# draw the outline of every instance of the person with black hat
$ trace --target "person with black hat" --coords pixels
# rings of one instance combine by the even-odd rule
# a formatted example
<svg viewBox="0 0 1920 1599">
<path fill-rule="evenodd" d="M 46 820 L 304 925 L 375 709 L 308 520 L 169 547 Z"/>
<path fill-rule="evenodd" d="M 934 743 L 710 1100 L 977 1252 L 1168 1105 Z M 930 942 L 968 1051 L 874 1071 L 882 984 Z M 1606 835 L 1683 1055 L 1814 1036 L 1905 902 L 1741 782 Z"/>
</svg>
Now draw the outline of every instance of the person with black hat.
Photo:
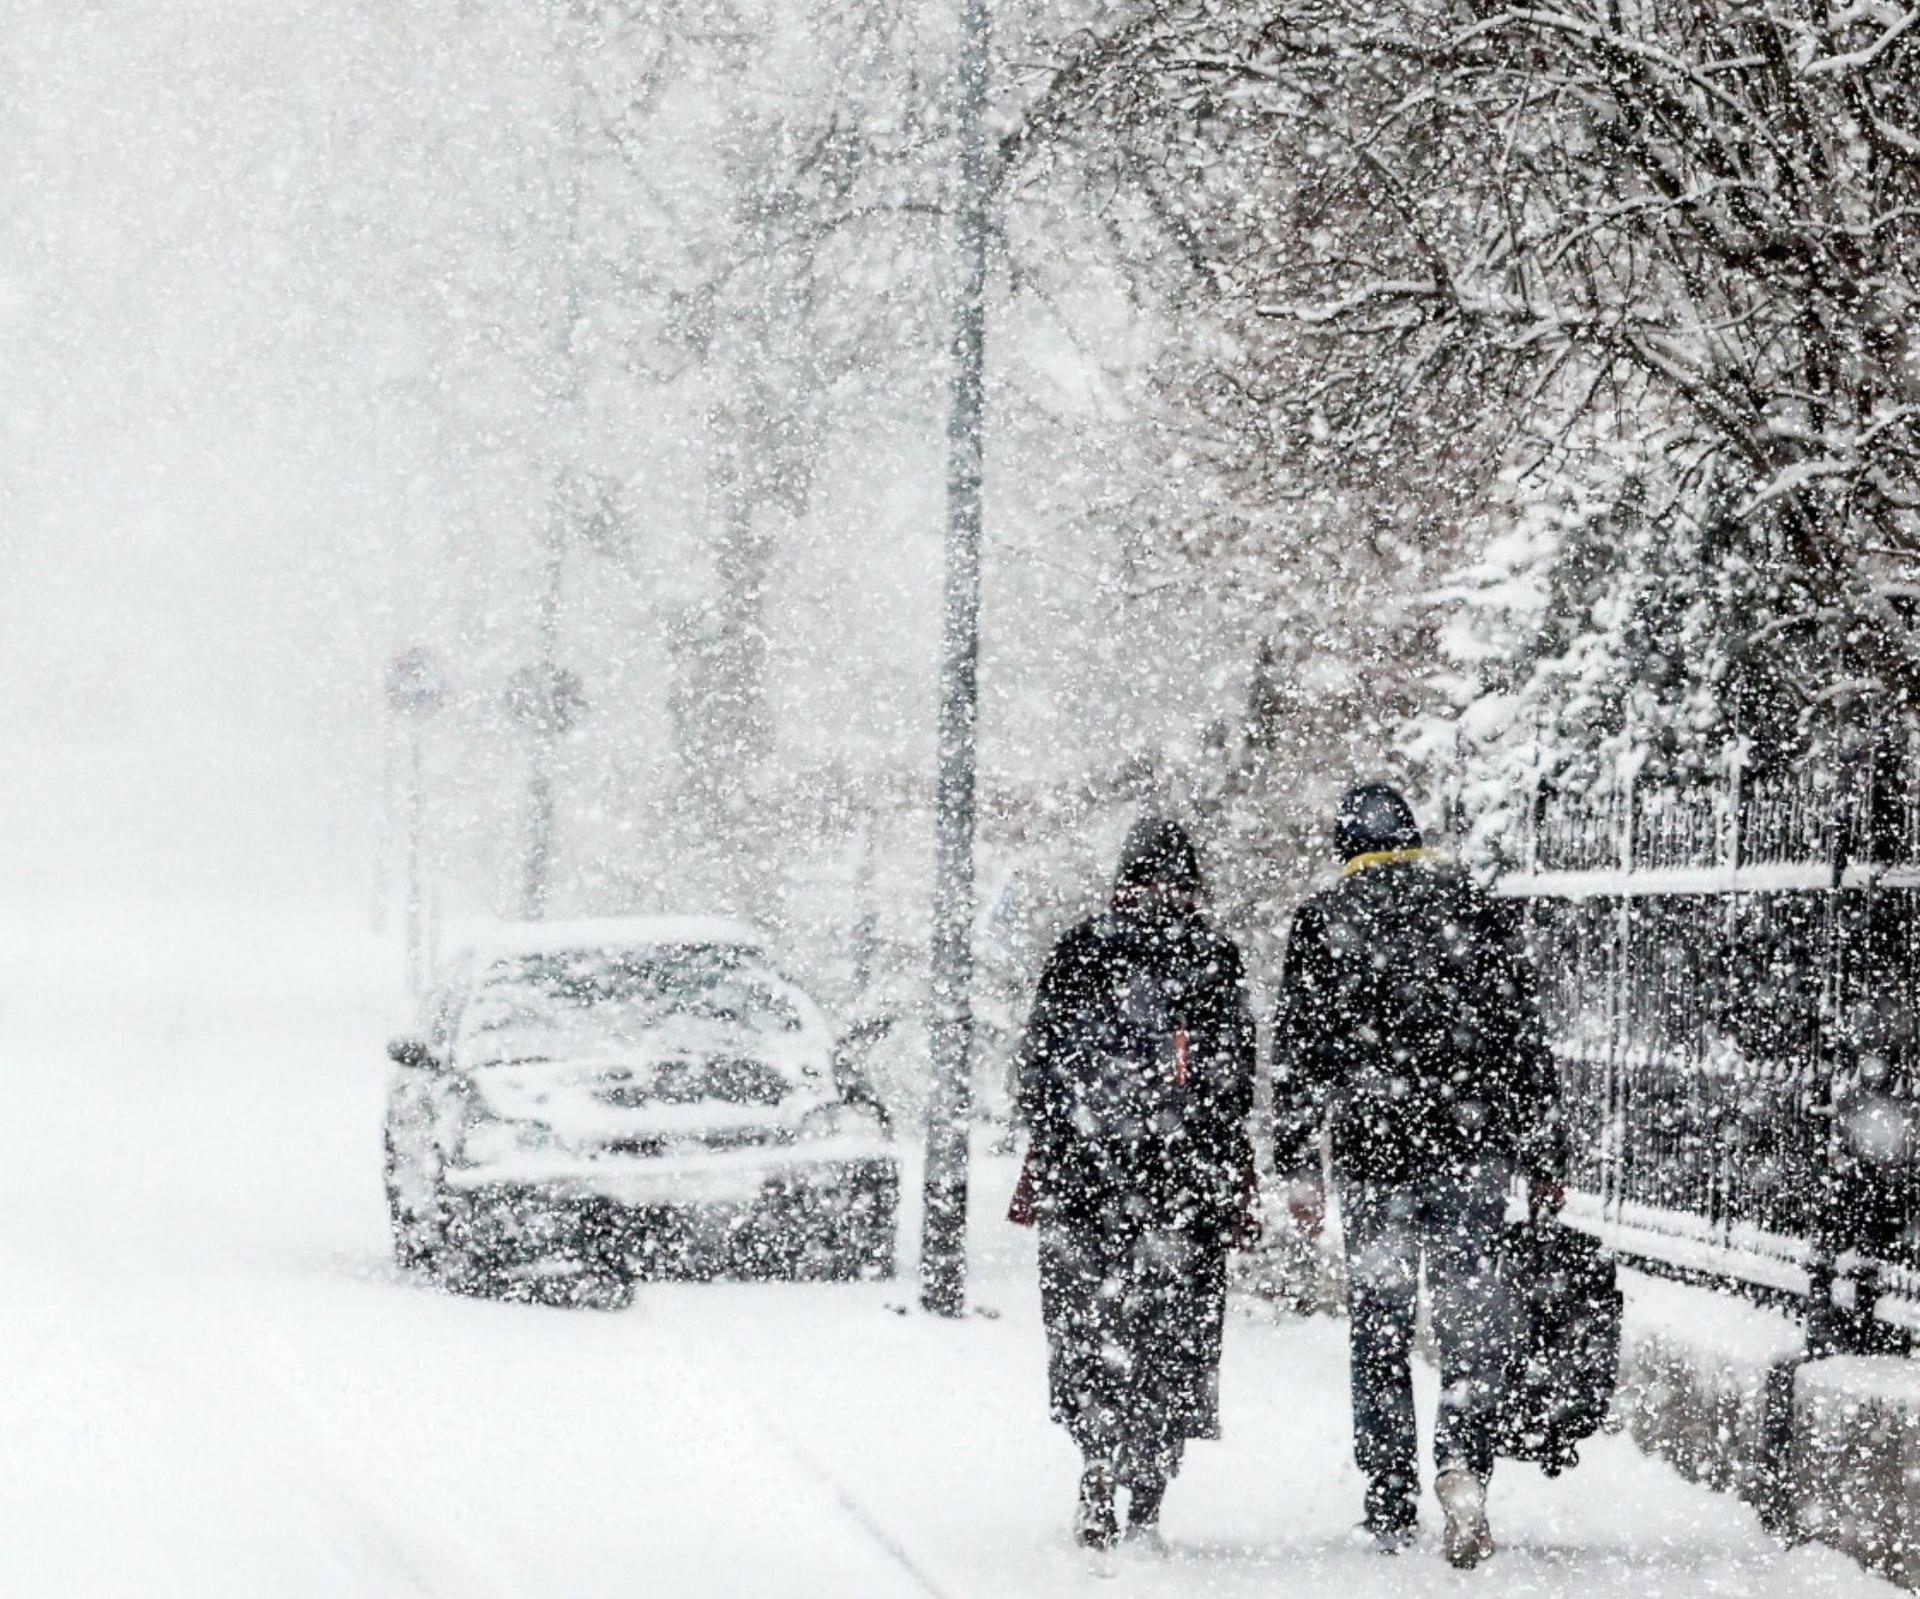
<svg viewBox="0 0 1920 1599">
<path fill-rule="evenodd" d="M 1083 1465 L 1074 1529 L 1082 1546 L 1105 1549 L 1120 1537 L 1117 1494 L 1125 1490 L 1128 1536 L 1155 1541 L 1161 1502 L 1189 1439 L 1219 1436 L 1218 1387 L 1228 1249 L 1254 1238 L 1253 1155 L 1248 1129 L 1256 1064 L 1255 1034 L 1239 950 L 1206 919 L 1199 859 L 1183 828 L 1150 817 L 1130 831 L 1107 909 L 1064 934 L 1045 967 L 1017 1062 L 1017 1109 L 1031 1140 L 1011 1219 L 1037 1222 L 1051 1408 L 1081 1451 Z"/>
<path fill-rule="evenodd" d="M 1507 1193 L 1516 1175 L 1527 1179 L 1534 1208 L 1557 1210 L 1564 1199 L 1565 1140 L 1557 1081 L 1537 1007 L 1535 975 L 1515 918 L 1462 871 L 1427 849 L 1405 797 L 1385 783 L 1354 787 L 1340 802 L 1333 827 L 1341 877 L 1301 905 L 1290 930 L 1274 1031 L 1275 1171 L 1292 1181 L 1289 1208 L 1300 1230 L 1317 1233 L 1322 1215 L 1320 1136 L 1324 1128 L 1340 1209 L 1349 1286 L 1352 1414 L 1357 1461 L 1368 1480 L 1363 1527 L 1389 1552 L 1410 1543 L 1416 1526 L 1416 1431 L 1410 1363 L 1419 1275 L 1424 1262 L 1440 1363 L 1441 1397 L 1435 1436 L 1436 1492 L 1445 1514 L 1444 1553 L 1457 1567 L 1470 1568 L 1494 1551 L 1484 1507 L 1504 1342 L 1498 1259 Z"/>
</svg>

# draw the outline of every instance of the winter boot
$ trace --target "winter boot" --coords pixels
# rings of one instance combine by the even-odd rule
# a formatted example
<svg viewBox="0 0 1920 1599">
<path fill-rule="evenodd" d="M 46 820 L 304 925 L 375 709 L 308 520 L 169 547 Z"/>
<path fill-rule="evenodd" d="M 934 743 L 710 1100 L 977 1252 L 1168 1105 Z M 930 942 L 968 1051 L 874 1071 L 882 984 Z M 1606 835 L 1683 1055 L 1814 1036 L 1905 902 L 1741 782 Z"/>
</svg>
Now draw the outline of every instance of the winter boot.
<svg viewBox="0 0 1920 1599">
<path fill-rule="evenodd" d="M 1360 1529 L 1385 1553 L 1398 1553 L 1413 1542 L 1417 1531 L 1417 1511 L 1412 1480 L 1398 1473 L 1388 1473 L 1371 1478 L 1366 1494 L 1365 1515 Z"/>
<path fill-rule="evenodd" d="M 1115 1478 L 1111 1467 L 1102 1461 L 1086 1465 L 1080 1484 L 1074 1531 L 1077 1543 L 1084 1548 L 1102 1550 L 1111 1548 L 1117 1540 L 1118 1526 L 1115 1504 Z"/>
<path fill-rule="evenodd" d="M 1164 1541 L 1158 1526 L 1161 1507 L 1168 1485 L 1168 1478 L 1155 1475 L 1137 1478 L 1131 1483 L 1128 1502 L 1126 1536 L 1128 1542 L 1158 1551 L 1164 1548 Z"/>
<path fill-rule="evenodd" d="M 1157 1476 L 1137 1478 L 1131 1485 L 1127 1518 L 1129 1529 L 1151 1528 L 1157 1526 L 1168 1483 L 1166 1478 Z"/>
<path fill-rule="evenodd" d="M 1453 1466 L 1441 1471 L 1436 1480 L 1435 1489 L 1445 1514 L 1443 1549 L 1447 1561 L 1457 1569 L 1470 1570 L 1494 1553 L 1495 1547 L 1486 1516 L 1486 1485 L 1479 1475 L 1464 1467 Z"/>
</svg>

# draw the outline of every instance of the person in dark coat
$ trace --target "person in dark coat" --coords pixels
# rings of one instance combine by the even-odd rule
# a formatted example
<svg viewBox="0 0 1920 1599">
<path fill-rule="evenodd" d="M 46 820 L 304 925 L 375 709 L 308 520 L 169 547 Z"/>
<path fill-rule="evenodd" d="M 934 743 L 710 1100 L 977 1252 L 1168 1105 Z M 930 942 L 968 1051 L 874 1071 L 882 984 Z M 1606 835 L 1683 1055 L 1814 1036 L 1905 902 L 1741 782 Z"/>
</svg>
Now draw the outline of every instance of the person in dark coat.
<svg viewBox="0 0 1920 1599">
<path fill-rule="evenodd" d="M 1324 1128 L 1340 1207 L 1349 1284 L 1352 1412 L 1357 1461 L 1368 1479 L 1364 1526 L 1389 1550 L 1409 1542 L 1416 1524 L 1416 1434 L 1410 1358 L 1419 1272 L 1424 1260 L 1441 1370 L 1441 1397 L 1435 1437 L 1436 1489 L 1446 1515 L 1446 1555 L 1468 1568 L 1493 1551 L 1484 1509 L 1504 1344 L 1498 1256 L 1507 1195 L 1516 1175 L 1527 1179 L 1536 1210 L 1562 1204 L 1565 1143 L 1555 1071 L 1539 1015 L 1535 974 L 1511 909 L 1426 848 L 1405 798 L 1384 783 L 1350 790 L 1338 807 L 1334 836 L 1342 876 L 1302 905 L 1290 930 L 1275 1028 L 1276 1171 L 1293 1182 L 1289 1207 L 1302 1230 L 1317 1232 L 1323 1209 L 1319 1139 Z"/>
<path fill-rule="evenodd" d="M 1224 1320 L 1227 1252 L 1253 1232 L 1252 1148 L 1248 1130 L 1256 1065 L 1255 1037 L 1240 953 L 1206 920 L 1198 859 L 1186 832 L 1170 821 L 1146 819 L 1128 835 L 1108 909 L 1065 933 L 1044 969 L 1017 1063 L 1017 1109 L 1031 1137 L 1014 1219 L 1037 1221 L 1052 1414 L 1066 1428 L 1084 1457 L 1075 1534 L 1088 1548 L 1108 1547 L 1119 1535 L 1116 1491 L 1126 1489 L 1128 1532 L 1155 1538 L 1161 1501 L 1189 1439 L 1219 1436 L 1217 1384 Z"/>
</svg>

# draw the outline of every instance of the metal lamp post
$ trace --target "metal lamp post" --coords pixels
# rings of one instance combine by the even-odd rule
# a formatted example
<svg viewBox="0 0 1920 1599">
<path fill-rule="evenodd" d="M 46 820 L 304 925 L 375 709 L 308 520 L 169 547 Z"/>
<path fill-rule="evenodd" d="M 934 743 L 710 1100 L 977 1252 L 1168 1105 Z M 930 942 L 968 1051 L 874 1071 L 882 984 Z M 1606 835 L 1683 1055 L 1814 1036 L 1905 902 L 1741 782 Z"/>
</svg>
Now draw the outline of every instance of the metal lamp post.
<svg viewBox="0 0 1920 1599">
<path fill-rule="evenodd" d="M 990 174 L 984 126 L 989 74 L 987 0 L 961 0 L 962 37 L 956 110 L 961 180 L 955 206 L 958 273 L 948 450 L 947 525 L 937 783 L 937 861 L 932 958 L 933 1020 L 931 1043 L 933 1083 L 927 1123 L 920 1303 L 930 1313 L 956 1317 L 964 1310 L 971 1084 L 972 927 L 975 908 L 974 856 L 985 302 Z"/>
</svg>

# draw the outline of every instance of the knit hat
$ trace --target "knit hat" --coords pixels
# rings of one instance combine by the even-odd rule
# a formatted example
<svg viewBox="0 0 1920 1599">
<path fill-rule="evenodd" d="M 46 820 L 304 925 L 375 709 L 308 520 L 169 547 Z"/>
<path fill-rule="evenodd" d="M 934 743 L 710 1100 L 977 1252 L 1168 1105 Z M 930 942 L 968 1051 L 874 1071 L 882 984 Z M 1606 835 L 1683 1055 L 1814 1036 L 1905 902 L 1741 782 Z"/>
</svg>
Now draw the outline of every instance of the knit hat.
<svg viewBox="0 0 1920 1599">
<path fill-rule="evenodd" d="M 1411 809 L 1400 791 L 1387 783 L 1371 782 L 1351 788 L 1341 799 L 1335 815 L 1333 840 L 1336 852 L 1343 862 L 1368 853 L 1418 848 L 1423 840 Z"/>
</svg>

